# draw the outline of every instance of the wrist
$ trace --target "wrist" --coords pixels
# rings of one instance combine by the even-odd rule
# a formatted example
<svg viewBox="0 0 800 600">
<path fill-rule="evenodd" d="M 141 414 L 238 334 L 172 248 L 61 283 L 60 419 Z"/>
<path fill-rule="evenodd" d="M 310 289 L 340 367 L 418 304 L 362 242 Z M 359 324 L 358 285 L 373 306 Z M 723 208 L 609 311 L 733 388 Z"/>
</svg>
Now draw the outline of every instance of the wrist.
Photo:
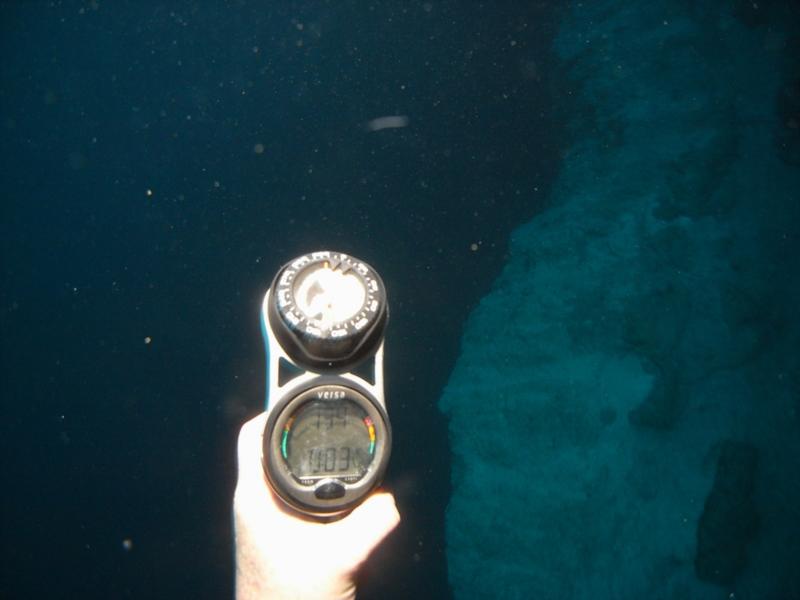
<svg viewBox="0 0 800 600">
<path fill-rule="evenodd" d="M 298 560 L 298 552 L 291 549 L 275 547 L 276 540 L 270 535 L 252 535 L 259 529 L 248 525 L 247 520 L 234 503 L 234 520 L 236 559 L 236 600 L 353 600 L 355 596 L 355 585 L 351 573 L 338 570 L 322 570 L 319 561 Z M 284 539 L 284 543 L 292 543 L 291 539 Z M 267 546 L 262 546 L 259 542 L 265 542 Z"/>
</svg>

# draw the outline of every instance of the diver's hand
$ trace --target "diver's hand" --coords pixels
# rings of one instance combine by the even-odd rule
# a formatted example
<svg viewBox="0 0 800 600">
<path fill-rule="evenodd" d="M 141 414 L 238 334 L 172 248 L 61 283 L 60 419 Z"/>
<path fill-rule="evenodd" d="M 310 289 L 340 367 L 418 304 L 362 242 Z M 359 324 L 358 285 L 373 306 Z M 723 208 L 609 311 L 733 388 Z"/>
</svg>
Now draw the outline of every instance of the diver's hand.
<svg viewBox="0 0 800 600">
<path fill-rule="evenodd" d="M 241 429 L 238 446 L 238 480 L 233 503 L 236 552 L 236 600 L 311 600 L 355 598 L 354 573 L 370 553 L 397 525 L 400 519 L 393 496 L 388 493 L 375 493 L 345 517 L 332 523 L 320 523 L 303 520 L 286 511 L 267 484 L 261 463 L 262 436 L 267 414 L 262 414 L 247 422 Z"/>
</svg>

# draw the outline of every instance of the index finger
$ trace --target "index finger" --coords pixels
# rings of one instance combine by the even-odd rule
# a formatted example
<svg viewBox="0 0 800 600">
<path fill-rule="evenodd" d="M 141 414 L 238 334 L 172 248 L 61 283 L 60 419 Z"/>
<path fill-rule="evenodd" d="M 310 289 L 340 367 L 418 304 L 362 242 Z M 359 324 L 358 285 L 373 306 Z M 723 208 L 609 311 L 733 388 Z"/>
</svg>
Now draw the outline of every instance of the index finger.
<svg viewBox="0 0 800 600">
<path fill-rule="evenodd" d="M 265 412 L 244 423 L 240 431 L 238 441 L 238 485 L 247 487 L 256 486 L 263 487 L 265 483 L 263 469 L 261 461 L 262 451 L 262 438 L 267 416 Z"/>
</svg>

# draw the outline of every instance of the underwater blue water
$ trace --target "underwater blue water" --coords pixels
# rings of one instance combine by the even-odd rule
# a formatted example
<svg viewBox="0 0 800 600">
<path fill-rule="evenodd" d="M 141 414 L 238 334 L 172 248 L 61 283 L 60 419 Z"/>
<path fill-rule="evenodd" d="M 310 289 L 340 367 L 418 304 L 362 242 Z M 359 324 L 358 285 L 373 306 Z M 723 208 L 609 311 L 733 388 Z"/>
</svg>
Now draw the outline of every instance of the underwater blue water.
<svg viewBox="0 0 800 600">
<path fill-rule="evenodd" d="M 233 584 L 231 504 L 238 428 L 264 405 L 263 351 L 258 322 L 261 299 L 279 265 L 299 254 L 326 246 L 362 257 L 378 269 L 388 289 L 392 315 L 386 341 L 387 397 L 395 441 L 385 485 L 395 493 L 404 521 L 359 573 L 359 598 L 800 598 L 796 556 L 800 548 L 800 377 L 798 307 L 800 88 L 798 11 L 788 2 L 631 3 L 261 2 L 238 0 L 229 3 L 21 2 L 0 5 L 0 156 L 2 160 L 0 325 L 2 463 L 2 598 L 230 598 Z"/>
</svg>

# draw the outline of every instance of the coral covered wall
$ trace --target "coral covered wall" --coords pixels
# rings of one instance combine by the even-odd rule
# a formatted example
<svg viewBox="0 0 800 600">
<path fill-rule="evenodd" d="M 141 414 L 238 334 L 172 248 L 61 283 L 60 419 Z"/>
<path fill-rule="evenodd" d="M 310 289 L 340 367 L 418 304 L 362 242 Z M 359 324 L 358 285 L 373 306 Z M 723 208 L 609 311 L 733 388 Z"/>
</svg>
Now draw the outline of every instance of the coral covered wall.
<svg viewBox="0 0 800 600">
<path fill-rule="evenodd" d="M 797 80 L 792 49 L 798 34 L 793 9 L 744 3 L 628 2 L 603 1 L 575 4 L 565 13 L 555 50 L 563 63 L 565 99 L 572 113 L 571 142 L 548 209 L 513 233 L 509 263 L 470 318 L 462 340 L 462 353 L 439 405 L 448 417 L 453 461 L 453 495 L 447 511 L 448 576 L 457 597 L 554 598 L 800 598 L 800 579 L 791 562 L 800 554 L 800 396 L 799 323 L 800 189 Z"/>
</svg>

